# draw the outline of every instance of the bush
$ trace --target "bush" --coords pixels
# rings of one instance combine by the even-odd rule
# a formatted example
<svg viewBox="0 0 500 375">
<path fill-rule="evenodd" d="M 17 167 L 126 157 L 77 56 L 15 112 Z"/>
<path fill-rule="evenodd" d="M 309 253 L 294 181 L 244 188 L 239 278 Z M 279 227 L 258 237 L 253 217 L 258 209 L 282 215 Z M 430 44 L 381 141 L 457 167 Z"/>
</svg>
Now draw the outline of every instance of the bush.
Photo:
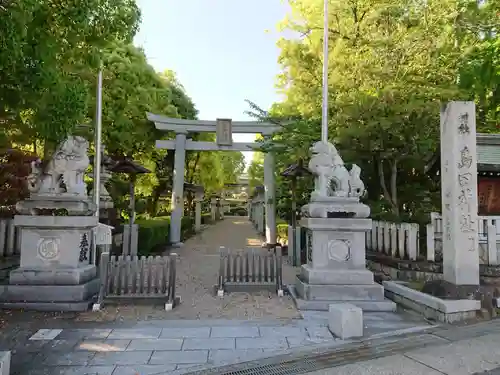
<svg viewBox="0 0 500 375">
<path fill-rule="evenodd" d="M 212 222 L 212 218 L 210 213 L 204 213 L 206 214 L 202 214 L 202 216 L 201 220 L 202 224 L 211 224 Z"/>
<path fill-rule="evenodd" d="M 139 219 L 135 221 L 139 226 L 138 242 L 139 246 L 138 252 L 140 255 L 161 254 L 164 250 L 164 248 L 170 244 L 169 238 L 170 224 L 170 216 L 158 216 L 150 219 Z M 188 216 L 183 216 L 181 223 L 181 240 L 184 241 L 193 235 L 195 231 L 195 219 Z M 202 214 L 202 224 L 207 224 L 211 223 L 211 214 Z"/>
<path fill-rule="evenodd" d="M 164 246 L 168 245 L 169 241 L 170 217 L 154 217 L 156 218 L 138 220 L 135 222 L 139 225 L 138 242 L 138 251 L 139 255 L 148 255 L 163 252 Z"/>
<path fill-rule="evenodd" d="M 247 216 L 248 214 L 247 209 L 240 207 L 236 208 L 232 208 L 229 212 L 230 215 L 235 216 Z"/>
</svg>

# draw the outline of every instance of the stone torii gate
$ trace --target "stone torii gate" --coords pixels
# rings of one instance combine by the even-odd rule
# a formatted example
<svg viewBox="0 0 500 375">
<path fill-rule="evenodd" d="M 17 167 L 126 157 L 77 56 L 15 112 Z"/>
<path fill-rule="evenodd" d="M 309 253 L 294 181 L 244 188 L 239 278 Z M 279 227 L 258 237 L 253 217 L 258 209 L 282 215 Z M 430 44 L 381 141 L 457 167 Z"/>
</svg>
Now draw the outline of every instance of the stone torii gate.
<svg viewBox="0 0 500 375">
<path fill-rule="evenodd" d="M 279 130 L 279 126 L 269 123 L 254 121 L 233 121 L 229 119 L 218 119 L 214 121 L 177 119 L 149 113 L 147 115 L 148 120 L 154 122 L 157 129 L 163 131 L 173 131 L 176 135 L 175 140 L 156 140 L 156 148 L 175 150 L 173 184 L 171 204 L 170 241 L 173 246 L 182 246 L 181 239 L 181 221 L 183 213 L 184 202 L 183 195 L 185 164 L 185 150 L 204 151 L 251 151 L 259 146 L 254 142 L 233 142 L 232 133 L 240 133 L 261 134 L 265 138 L 269 138 L 275 132 Z M 266 211 L 266 242 L 273 245 L 276 241 L 275 192 L 275 182 L 274 159 L 272 153 L 266 153 L 264 163 L 264 176 Z M 197 133 L 204 132 L 216 133 L 216 142 L 194 141 L 186 138 L 188 133 Z"/>
</svg>

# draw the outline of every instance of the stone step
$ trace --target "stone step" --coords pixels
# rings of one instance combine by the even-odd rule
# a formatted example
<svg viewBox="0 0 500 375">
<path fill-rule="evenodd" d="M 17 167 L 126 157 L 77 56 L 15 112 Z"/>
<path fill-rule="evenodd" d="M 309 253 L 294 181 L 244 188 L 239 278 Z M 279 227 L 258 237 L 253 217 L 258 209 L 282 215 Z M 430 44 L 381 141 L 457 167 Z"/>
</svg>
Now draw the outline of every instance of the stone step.
<svg viewBox="0 0 500 375">
<path fill-rule="evenodd" d="M 84 284 L 78 285 L 13 285 L 11 284 L 2 286 L 3 291 L 0 296 L 0 301 L 19 302 L 23 302 L 27 301 L 35 303 L 41 302 L 41 303 L 53 301 L 62 303 L 66 302 L 71 303 L 76 302 L 85 301 L 94 296 L 98 293 L 100 285 L 100 279 L 95 279 Z"/>
<path fill-rule="evenodd" d="M 306 300 L 300 297 L 298 293 L 295 285 L 288 285 L 287 288 L 289 293 L 294 301 L 296 306 L 299 310 L 314 311 L 329 311 L 329 305 L 335 303 L 349 303 L 361 308 L 365 312 L 391 312 L 396 311 L 397 306 L 394 302 L 384 298 L 377 300 L 340 300 L 324 299 Z"/>
<path fill-rule="evenodd" d="M 358 300 L 363 301 L 384 301 L 384 287 L 375 283 L 367 285 L 322 285 L 308 284 L 303 282 L 297 278 L 295 286 L 298 294 L 301 298 L 308 300 L 321 300 L 344 301 L 354 301 Z"/>
<path fill-rule="evenodd" d="M 91 307 L 95 300 L 94 298 L 85 301 L 77 302 L 16 302 L 8 301 L 0 302 L 0 308 L 9 309 L 21 309 L 33 311 L 58 312 L 62 311 L 75 312 L 81 312 L 90 310 Z"/>
</svg>

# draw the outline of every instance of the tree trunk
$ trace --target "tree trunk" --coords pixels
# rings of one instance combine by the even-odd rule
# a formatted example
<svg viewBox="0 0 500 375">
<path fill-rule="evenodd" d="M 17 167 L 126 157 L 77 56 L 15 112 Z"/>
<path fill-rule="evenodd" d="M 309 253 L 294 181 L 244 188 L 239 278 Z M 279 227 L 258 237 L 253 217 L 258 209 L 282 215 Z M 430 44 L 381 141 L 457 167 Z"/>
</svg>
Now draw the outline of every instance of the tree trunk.
<svg viewBox="0 0 500 375">
<path fill-rule="evenodd" d="M 378 171 L 380 184 L 386 201 L 390 204 L 392 213 L 398 217 L 400 216 L 400 212 L 399 207 L 397 193 L 397 160 L 393 160 L 393 163 L 389 162 L 391 167 L 391 171 L 390 182 L 389 188 L 387 187 L 384 168 L 384 159 L 378 159 Z"/>
</svg>

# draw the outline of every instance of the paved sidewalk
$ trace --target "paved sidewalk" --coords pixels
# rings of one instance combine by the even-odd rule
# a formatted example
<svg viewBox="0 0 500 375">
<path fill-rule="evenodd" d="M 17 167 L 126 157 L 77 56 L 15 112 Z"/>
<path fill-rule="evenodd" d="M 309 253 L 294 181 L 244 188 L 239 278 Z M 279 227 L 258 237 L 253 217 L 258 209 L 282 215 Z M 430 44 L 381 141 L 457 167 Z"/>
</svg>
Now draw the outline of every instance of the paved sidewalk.
<svg viewBox="0 0 500 375">
<path fill-rule="evenodd" d="M 304 319 L 284 322 L 276 320 L 242 321 L 221 319 L 217 320 L 160 320 L 139 322 L 126 328 L 62 329 L 55 327 L 38 330 L 26 341 L 17 343 L 17 347 L 11 348 L 13 356 L 12 375 L 126 375 L 173 374 L 177 375 L 196 370 L 249 361 L 320 345 L 335 347 L 350 343 L 332 336 L 328 329 L 326 316 L 316 313 L 304 313 Z M 366 313 L 365 318 L 365 338 L 373 338 L 401 332 L 429 329 L 430 325 L 410 315 L 401 315 L 393 313 Z"/>
<path fill-rule="evenodd" d="M 399 375 L 440 375 L 444 374 L 453 375 L 486 374 L 500 374 L 500 369 L 493 372 L 487 371 L 500 367 L 500 332 L 475 338 L 461 340 L 436 346 L 414 350 L 367 361 L 359 362 L 347 365 L 308 373 L 311 375 L 361 375 L 370 374 Z"/>
</svg>

